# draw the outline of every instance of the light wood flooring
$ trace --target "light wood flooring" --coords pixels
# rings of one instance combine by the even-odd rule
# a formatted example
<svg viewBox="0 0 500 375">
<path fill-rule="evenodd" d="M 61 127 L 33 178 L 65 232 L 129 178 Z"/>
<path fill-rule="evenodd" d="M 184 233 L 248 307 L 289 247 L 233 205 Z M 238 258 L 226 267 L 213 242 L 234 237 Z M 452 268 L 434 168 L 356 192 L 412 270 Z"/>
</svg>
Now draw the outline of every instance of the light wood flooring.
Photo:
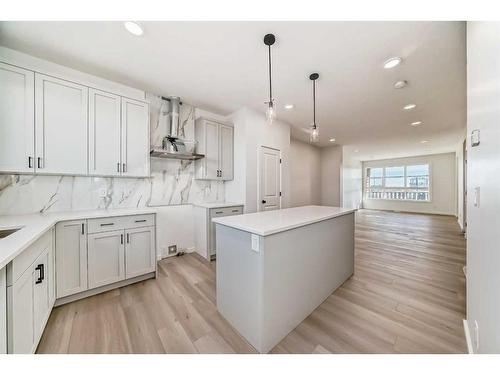
<svg viewBox="0 0 500 375">
<path fill-rule="evenodd" d="M 356 213 L 355 274 L 348 280 L 273 349 L 271 353 L 465 353 L 466 349 L 462 323 L 465 313 L 465 282 L 462 268 L 465 263 L 465 242 L 454 217 L 398 213 L 364 210 Z M 215 263 L 209 263 L 193 253 L 180 257 L 166 259 L 159 262 L 157 279 L 149 280 L 55 308 L 52 313 L 38 348 L 38 353 L 255 353 L 254 349 L 219 315 L 216 308 Z"/>
</svg>

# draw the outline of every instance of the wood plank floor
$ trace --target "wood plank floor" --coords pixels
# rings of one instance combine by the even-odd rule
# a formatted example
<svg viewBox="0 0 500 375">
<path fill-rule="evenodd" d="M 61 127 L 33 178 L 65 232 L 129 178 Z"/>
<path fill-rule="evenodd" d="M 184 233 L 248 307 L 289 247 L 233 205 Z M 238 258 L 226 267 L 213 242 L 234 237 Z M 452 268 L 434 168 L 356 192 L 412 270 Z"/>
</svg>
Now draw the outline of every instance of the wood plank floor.
<svg viewBox="0 0 500 375">
<path fill-rule="evenodd" d="M 355 274 L 348 280 L 273 349 L 272 353 L 465 353 L 466 349 L 462 323 L 465 313 L 465 282 L 462 270 L 465 260 L 465 242 L 455 218 L 451 217 L 363 210 L 356 213 Z M 38 349 L 37 353 L 255 353 L 254 349 L 217 313 L 215 302 L 215 263 L 208 263 L 194 253 L 180 257 L 160 261 L 157 280 L 149 280 L 55 308 L 52 313 Z"/>
</svg>

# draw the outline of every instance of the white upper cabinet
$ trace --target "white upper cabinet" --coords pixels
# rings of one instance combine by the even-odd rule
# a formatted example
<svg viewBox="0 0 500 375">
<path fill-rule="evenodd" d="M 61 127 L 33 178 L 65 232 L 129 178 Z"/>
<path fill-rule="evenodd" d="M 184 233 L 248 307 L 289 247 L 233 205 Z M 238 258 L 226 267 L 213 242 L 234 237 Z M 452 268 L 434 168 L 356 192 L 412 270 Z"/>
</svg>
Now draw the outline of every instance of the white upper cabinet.
<svg viewBox="0 0 500 375">
<path fill-rule="evenodd" d="M 197 179 L 214 180 L 219 180 L 224 181 L 233 179 L 233 126 L 216 121 L 203 118 L 196 119 L 195 130 L 195 137 L 198 142 L 198 148 L 197 152 L 205 155 L 205 157 L 195 162 Z"/>
<path fill-rule="evenodd" d="M 25 173 L 34 172 L 34 72 L 1 63 L 0 64 L 0 172 Z"/>
<path fill-rule="evenodd" d="M 89 174 L 101 176 L 119 176 L 121 171 L 121 97 L 117 95 L 94 89 L 89 89 Z"/>
<path fill-rule="evenodd" d="M 88 130 L 87 121 L 88 97 L 88 88 L 71 82 L 35 73 L 35 124 L 36 156 L 35 167 L 39 173 L 55 174 L 86 175 L 87 171 Z"/>
<path fill-rule="evenodd" d="M 150 173 L 149 138 L 149 106 L 147 103 L 127 98 L 122 98 L 121 135 L 122 139 L 121 158 L 121 172 L 123 176 L 132 177 L 149 177 Z"/>
<path fill-rule="evenodd" d="M 221 179 L 225 181 L 234 179 L 233 178 L 233 127 L 221 124 L 219 128 L 219 163 L 220 175 Z"/>
</svg>

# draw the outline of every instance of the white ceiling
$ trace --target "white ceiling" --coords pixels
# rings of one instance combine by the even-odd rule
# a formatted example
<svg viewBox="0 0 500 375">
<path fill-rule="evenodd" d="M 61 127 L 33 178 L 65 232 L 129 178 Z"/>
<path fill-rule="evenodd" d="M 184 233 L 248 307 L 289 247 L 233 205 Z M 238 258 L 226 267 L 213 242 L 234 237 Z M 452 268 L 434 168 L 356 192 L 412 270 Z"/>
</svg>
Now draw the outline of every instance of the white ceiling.
<svg viewBox="0 0 500 375">
<path fill-rule="evenodd" d="M 268 94 L 267 50 L 262 41 L 264 35 L 272 31 L 278 40 L 273 47 L 273 80 L 274 94 L 278 107 L 278 118 L 291 124 L 293 137 L 305 140 L 309 137 L 303 129 L 311 123 L 312 109 L 310 73 L 316 71 L 321 74 L 317 84 L 317 122 L 320 128 L 321 146 L 330 145 L 328 139 L 335 136 L 337 144 L 353 146 L 360 160 L 364 160 L 453 151 L 464 132 L 466 121 L 466 69 L 465 24 L 461 22 L 143 22 L 144 36 L 136 37 L 124 30 L 122 22 L 0 22 L 0 44 L 71 67 L 159 94 L 181 96 L 185 102 L 225 115 L 245 105 L 263 112 Z M 390 70 L 383 69 L 383 62 L 392 55 L 404 58 L 402 65 Z M 400 79 L 408 80 L 408 87 L 398 90 L 392 88 L 392 83 Z M 414 111 L 402 111 L 402 105 L 412 102 L 418 105 Z M 282 108 L 285 103 L 293 103 L 296 107 L 289 112 Z M 412 127 L 408 124 L 418 120 L 424 121 L 420 127 Z"/>
</svg>

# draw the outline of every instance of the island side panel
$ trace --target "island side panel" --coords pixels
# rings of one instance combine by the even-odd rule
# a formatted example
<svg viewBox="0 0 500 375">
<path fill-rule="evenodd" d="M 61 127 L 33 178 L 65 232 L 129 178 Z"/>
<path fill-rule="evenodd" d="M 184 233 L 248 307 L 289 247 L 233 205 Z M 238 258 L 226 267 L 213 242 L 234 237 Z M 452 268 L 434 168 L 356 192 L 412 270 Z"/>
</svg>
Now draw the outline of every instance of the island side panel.
<svg viewBox="0 0 500 375">
<path fill-rule="evenodd" d="M 264 237 L 263 260 L 263 299 L 262 352 L 268 352 L 299 324 L 331 294 L 349 278 L 354 273 L 354 213 L 345 215 Z"/>
<path fill-rule="evenodd" d="M 254 252 L 251 247 L 251 234 L 243 231 L 222 225 L 216 223 L 216 243 L 217 247 L 216 278 L 217 309 L 226 320 L 252 345 L 259 351 L 261 344 L 262 294 L 262 259 L 261 252 Z"/>
<path fill-rule="evenodd" d="M 7 322 L 6 318 L 7 310 L 7 298 L 6 293 L 7 289 L 6 278 L 6 268 L 1 268 L 0 271 L 0 354 L 7 354 Z"/>
</svg>

